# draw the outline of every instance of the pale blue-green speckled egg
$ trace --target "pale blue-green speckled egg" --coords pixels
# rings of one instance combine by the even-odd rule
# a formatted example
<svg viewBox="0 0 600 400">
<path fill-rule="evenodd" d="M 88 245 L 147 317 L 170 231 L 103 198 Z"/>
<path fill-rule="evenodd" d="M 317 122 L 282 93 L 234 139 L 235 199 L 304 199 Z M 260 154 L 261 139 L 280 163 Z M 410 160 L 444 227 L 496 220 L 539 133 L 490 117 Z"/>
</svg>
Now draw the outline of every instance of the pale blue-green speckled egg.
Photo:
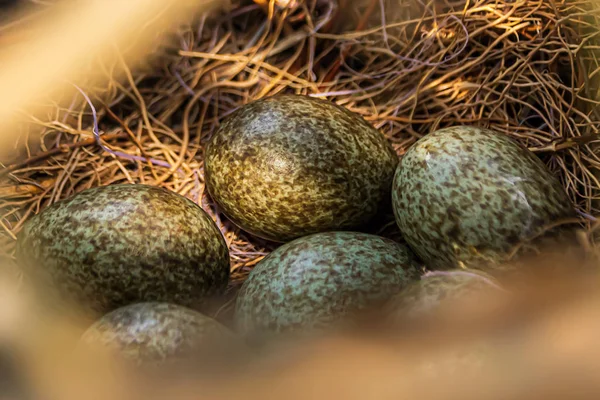
<svg viewBox="0 0 600 400">
<path fill-rule="evenodd" d="M 379 301 L 385 301 L 411 282 L 417 280 L 420 274 L 420 267 L 411 250 L 406 246 L 378 236 L 352 232 L 330 232 L 311 235 L 295 240 L 278 248 L 255 267 L 242 287 L 237 300 L 235 316 L 236 324 L 244 333 L 300 331 L 326 327 L 350 313 L 364 308 Z"/>
<path fill-rule="evenodd" d="M 187 198 L 165 189 L 144 185 L 121 184 L 91 188 L 50 206 L 26 222 L 18 236 L 16 253 L 20 264 L 32 277 L 43 283 L 60 297 L 80 306 L 84 311 L 102 315 L 116 308 L 140 301 L 164 301 L 189 306 L 197 306 L 208 297 L 223 292 L 227 285 L 230 273 L 228 247 L 217 226 L 203 209 Z"/>
<path fill-rule="evenodd" d="M 477 301 L 479 295 L 491 293 L 498 294 L 503 294 L 507 291 L 491 276 L 475 270 L 451 270 L 449 271 L 435 271 L 424 274 L 419 281 L 413 283 L 391 298 L 386 307 L 386 316 L 393 322 L 402 322 L 407 318 L 426 316 L 437 312 L 446 305 L 456 305 L 458 301 L 467 299 Z"/>
<path fill-rule="evenodd" d="M 173 304 L 157 302 L 147 302 L 134 304 L 119 308 L 107 314 L 95 322 L 82 336 L 80 346 L 85 348 L 111 351 L 120 359 L 140 365 L 158 365 L 192 357 L 201 359 L 202 356 L 215 355 L 215 350 L 221 351 L 224 356 L 226 344 L 237 343 L 232 332 L 215 320 L 191 309 Z M 215 346 L 221 346 L 220 350 Z"/>
<path fill-rule="evenodd" d="M 499 265 L 516 244 L 537 234 L 550 223 L 574 216 L 574 207 L 561 184 L 535 155 L 507 136 L 491 130 L 465 126 L 440 129 L 422 138 L 408 150 L 398 165 L 393 184 L 392 197 L 396 221 L 405 239 L 430 269 L 449 269 L 459 267 L 486 268 L 493 265 Z"/>
</svg>

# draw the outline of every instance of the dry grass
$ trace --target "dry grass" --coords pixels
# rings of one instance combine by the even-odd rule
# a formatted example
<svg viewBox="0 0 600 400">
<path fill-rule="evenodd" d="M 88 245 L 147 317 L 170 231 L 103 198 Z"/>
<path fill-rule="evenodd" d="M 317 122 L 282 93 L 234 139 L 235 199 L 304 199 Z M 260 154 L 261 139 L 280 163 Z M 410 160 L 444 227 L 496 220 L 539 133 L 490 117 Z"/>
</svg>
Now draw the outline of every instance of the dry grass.
<svg viewBox="0 0 600 400">
<path fill-rule="evenodd" d="M 122 182 L 158 184 L 195 200 L 215 218 L 231 249 L 234 283 L 240 281 L 274 246 L 243 233 L 220 214 L 204 191 L 202 154 L 206 142 L 222 120 L 238 107 L 254 99 L 288 91 L 328 98 L 364 116 L 386 135 L 400 155 L 420 136 L 447 125 L 464 124 L 487 126 L 509 134 L 540 155 L 563 183 L 589 226 L 594 224 L 598 209 L 600 159 L 594 143 L 600 126 L 600 116 L 595 109 L 598 87 L 597 30 L 600 14 L 594 0 L 442 1 L 406 1 L 379 0 L 357 1 L 309 0 L 282 7 L 266 2 L 234 2 L 225 10 L 201 16 L 167 37 L 165 43 L 144 66 L 131 69 L 126 57 L 117 57 L 115 62 L 94 64 L 108 84 L 84 87 L 97 108 L 102 147 L 94 137 L 91 110 L 78 91 L 43 104 L 45 113 L 32 116 L 22 125 L 16 153 L 0 173 L 1 244 L 10 252 L 14 238 L 27 218 L 49 204 L 90 187 Z M 382 228 L 385 235 L 396 235 L 393 222 Z"/>
</svg>

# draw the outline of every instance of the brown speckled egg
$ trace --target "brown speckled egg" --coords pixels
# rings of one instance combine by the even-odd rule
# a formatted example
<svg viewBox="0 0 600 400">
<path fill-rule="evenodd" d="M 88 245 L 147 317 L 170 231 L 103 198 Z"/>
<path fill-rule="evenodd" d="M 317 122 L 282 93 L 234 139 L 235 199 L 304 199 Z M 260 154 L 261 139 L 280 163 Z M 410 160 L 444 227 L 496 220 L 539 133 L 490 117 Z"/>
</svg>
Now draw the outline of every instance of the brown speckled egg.
<svg viewBox="0 0 600 400">
<path fill-rule="evenodd" d="M 172 304 L 155 302 L 133 304 L 117 309 L 104 316 L 92 325 L 83 335 L 81 339 L 81 345 L 112 351 L 121 358 L 139 365 L 158 365 L 162 363 L 185 359 L 190 357 L 199 358 L 205 353 L 212 353 L 216 345 L 224 345 L 228 342 L 233 342 L 234 336 L 229 330 L 213 319 L 190 309 Z"/>
<path fill-rule="evenodd" d="M 417 280 L 420 274 L 420 267 L 409 247 L 378 236 L 352 232 L 328 232 L 303 237 L 281 246 L 263 260 L 253 269 L 238 295 L 235 313 L 236 324 L 242 332 L 253 334 L 309 331 L 327 328 L 349 314 L 378 302 L 386 300 L 411 282 Z"/>
<path fill-rule="evenodd" d="M 204 299 L 225 289 L 229 276 L 229 261 L 227 245 L 215 223 L 197 204 L 173 192 L 152 186 L 123 184 L 98 187 L 84 191 L 68 199 L 53 204 L 27 222 L 18 236 L 17 255 L 20 264 L 48 287 L 57 288 L 60 297 L 76 302 L 86 311 L 102 314 L 125 305 L 142 301 L 164 301 L 184 305 L 199 305 Z"/>
<path fill-rule="evenodd" d="M 549 224 L 558 220 L 575 216 L 574 208 L 563 187 L 535 155 L 507 136 L 490 130 L 464 126 L 438 130 L 422 138 L 408 150 L 398 165 L 393 184 L 392 197 L 396 221 L 406 241 L 430 269 L 448 269 L 463 267 L 486 269 L 500 264 L 515 245 L 539 233 Z"/>
<path fill-rule="evenodd" d="M 247 104 L 228 117 L 214 135 L 206 150 L 205 165 L 207 189 L 222 210 L 236 225 L 257 236 L 279 242 L 284 242 L 306 235 L 326 231 L 359 229 L 369 222 L 388 202 L 397 156 L 384 136 L 359 116 L 331 102 L 304 96 L 292 95 L 280 95 Z"/>
</svg>

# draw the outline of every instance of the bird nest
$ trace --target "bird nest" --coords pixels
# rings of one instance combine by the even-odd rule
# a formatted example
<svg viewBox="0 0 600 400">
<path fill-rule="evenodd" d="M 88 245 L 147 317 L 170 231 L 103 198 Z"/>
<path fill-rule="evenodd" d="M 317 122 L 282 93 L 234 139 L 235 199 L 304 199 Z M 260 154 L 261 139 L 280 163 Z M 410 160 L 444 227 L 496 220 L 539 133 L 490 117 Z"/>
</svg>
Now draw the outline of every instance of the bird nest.
<svg viewBox="0 0 600 400">
<path fill-rule="evenodd" d="M 302 93 L 334 101 L 363 116 L 387 137 L 400 156 L 419 138 L 441 127 L 466 124 L 492 128 L 511 136 L 540 156 L 564 185 L 589 229 L 593 230 L 600 207 L 600 151 L 596 145 L 600 124 L 597 44 L 600 9 L 593 0 L 364 0 L 308 0 L 304 1 L 236 1 L 227 9 L 203 15 L 171 34 L 145 67 L 130 68 L 123 59 L 120 66 L 126 79 L 111 79 L 111 69 L 105 68 L 109 83 L 90 95 L 96 115 L 80 92 L 64 103 L 48 105 L 45 118 L 31 116 L 23 125 L 17 155 L 0 170 L 0 246 L 10 254 L 17 233 L 29 217 L 52 203 L 90 187 L 120 183 L 143 183 L 165 187 L 196 201 L 214 218 L 229 244 L 234 287 L 275 245 L 242 232 L 220 214 L 204 189 L 203 153 L 208 139 L 223 120 L 237 108 L 253 100 L 283 92 Z M 379 232 L 388 236 L 398 235 L 392 218 Z M 31 132 L 41 133 L 35 140 L 27 140 Z"/>
</svg>

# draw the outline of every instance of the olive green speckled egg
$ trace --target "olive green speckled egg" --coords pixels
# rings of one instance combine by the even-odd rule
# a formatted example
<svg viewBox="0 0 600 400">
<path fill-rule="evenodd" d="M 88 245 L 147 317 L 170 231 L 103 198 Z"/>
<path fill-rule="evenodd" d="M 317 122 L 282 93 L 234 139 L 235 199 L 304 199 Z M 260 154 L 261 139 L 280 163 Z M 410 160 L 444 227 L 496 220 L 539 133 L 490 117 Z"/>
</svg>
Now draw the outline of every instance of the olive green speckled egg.
<svg viewBox="0 0 600 400">
<path fill-rule="evenodd" d="M 491 292 L 500 293 L 505 291 L 494 278 L 478 271 L 458 270 L 427 272 L 420 280 L 413 283 L 390 299 L 386 307 L 388 316 L 392 322 L 402 320 L 407 317 L 420 317 L 437 311 L 444 304 L 453 305 L 458 300 L 469 298 L 469 301 L 474 296 Z"/>
<path fill-rule="evenodd" d="M 458 267 L 480 268 L 485 269 L 502 263 L 506 254 L 517 244 L 539 233 L 547 225 L 559 219 L 574 217 L 574 208 L 561 184 L 535 155 L 507 136 L 490 130 L 464 126 L 440 129 L 422 138 L 408 150 L 398 165 L 392 191 L 392 199 L 396 221 L 406 241 L 430 269 L 450 269 Z"/>
<path fill-rule="evenodd" d="M 209 296 L 225 290 L 229 276 L 229 261 L 227 245 L 215 223 L 197 204 L 173 192 L 151 186 L 123 184 L 99 187 L 86 190 L 70 198 L 51 205 L 25 224 L 17 239 L 17 256 L 20 264 L 47 286 L 58 290 L 59 297 L 76 302 L 86 311 L 102 314 L 125 305 L 142 301 L 164 301 L 184 305 L 196 305 Z"/>
<path fill-rule="evenodd" d="M 148 302 L 129 305 L 115 310 L 104 316 L 92 325 L 83 335 L 81 339 L 81 345 L 114 351 L 119 357 L 139 365 L 157 365 L 164 363 L 192 357 L 199 358 L 204 354 L 213 352 L 216 345 L 221 345 L 233 341 L 234 335 L 229 330 L 213 319 L 187 308 L 167 303 L 153 302 Z"/>
<path fill-rule="evenodd" d="M 226 215 L 239 227 L 257 236 L 279 242 L 284 242 L 306 235 L 326 231 L 359 229 L 369 222 L 388 202 L 397 156 L 385 138 L 361 117 L 331 102 L 298 95 L 280 95 L 247 104 L 227 118 L 213 137 L 206 150 L 205 165 L 207 189 Z"/>
<path fill-rule="evenodd" d="M 264 332 L 273 333 L 318 329 L 328 326 L 346 315 L 380 301 L 384 301 L 409 283 L 418 279 L 420 272 L 419 266 L 413 254 L 408 247 L 378 236 L 352 232 L 329 232 L 316 234 L 301 238 L 281 246 L 259 263 L 250 274 L 238 296 L 235 313 L 236 324 L 242 332 L 253 334 Z"/>
</svg>

